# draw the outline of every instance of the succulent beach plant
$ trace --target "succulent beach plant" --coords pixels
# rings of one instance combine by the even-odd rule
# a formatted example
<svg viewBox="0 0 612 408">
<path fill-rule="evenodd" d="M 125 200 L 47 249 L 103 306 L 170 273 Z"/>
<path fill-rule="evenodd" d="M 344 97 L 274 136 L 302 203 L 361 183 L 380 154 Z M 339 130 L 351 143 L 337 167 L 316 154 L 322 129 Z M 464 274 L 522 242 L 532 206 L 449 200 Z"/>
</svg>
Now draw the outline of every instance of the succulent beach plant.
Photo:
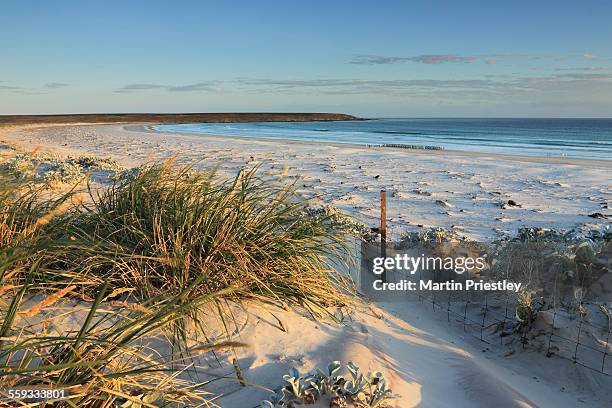
<svg viewBox="0 0 612 408">
<path fill-rule="evenodd" d="M 458 236 L 457 232 L 450 230 L 446 230 L 442 228 L 431 228 L 423 231 L 413 231 L 405 233 L 400 237 L 399 244 L 401 246 L 405 246 L 413 244 L 421 244 L 425 245 L 430 244 L 437 244 L 447 242 L 458 242 L 465 239 Z"/>
<path fill-rule="evenodd" d="M 494 266 L 491 273 L 497 278 L 518 280 L 533 289 L 537 289 L 538 293 L 521 293 L 517 300 L 519 311 L 517 315 L 520 321 L 528 323 L 531 309 L 529 305 L 538 298 L 539 309 L 561 306 L 573 309 L 579 307 L 585 296 L 594 301 L 606 299 L 603 293 L 606 279 L 612 271 L 612 247 L 607 237 L 608 229 L 580 232 L 574 230 L 565 232 L 535 228 L 522 228 L 513 239 L 496 242 L 492 244 L 492 255 Z"/>
<path fill-rule="evenodd" d="M 339 373 L 343 367 L 340 361 L 333 361 L 327 365 L 326 370 L 316 369 L 310 372 L 303 374 L 292 368 L 288 375 L 284 375 L 283 379 L 286 384 L 274 393 L 271 398 L 260 403 L 260 408 L 291 408 L 298 405 L 311 404 L 324 398 L 330 399 L 330 406 L 340 407 L 379 408 L 386 407 L 389 400 L 397 398 L 388 387 L 385 379 L 381 372 L 363 374 L 355 364 L 349 362 L 346 367 L 351 377 L 347 379 Z"/>
<path fill-rule="evenodd" d="M 332 206 L 324 206 L 320 207 L 307 207 L 307 215 L 314 218 L 323 219 L 331 226 L 337 230 L 361 237 L 365 237 L 371 233 L 371 228 L 364 224 L 345 214 L 340 210 Z"/>
<path fill-rule="evenodd" d="M 122 168 L 115 160 L 100 158 L 89 156 L 82 156 L 74 158 L 70 157 L 63 157 L 47 153 L 22 153 L 16 155 L 1 165 L 0 169 L 8 171 L 14 176 L 21 179 L 30 178 L 32 182 L 39 183 L 53 184 L 60 183 L 75 183 L 81 179 L 88 173 L 96 171 L 106 171 L 110 173 L 111 178 L 115 178 L 120 177 Z"/>
<path fill-rule="evenodd" d="M 608 224 L 599 229 L 589 229 L 585 231 L 578 229 L 573 229 L 566 231 L 537 227 L 521 227 L 515 236 L 510 239 L 510 241 L 517 242 L 536 242 L 540 241 L 553 242 L 565 242 L 572 243 L 581 242 L 587 240 L 594 242 L 606 242 L 612 240 L 612 228 Z"/>
</svg>

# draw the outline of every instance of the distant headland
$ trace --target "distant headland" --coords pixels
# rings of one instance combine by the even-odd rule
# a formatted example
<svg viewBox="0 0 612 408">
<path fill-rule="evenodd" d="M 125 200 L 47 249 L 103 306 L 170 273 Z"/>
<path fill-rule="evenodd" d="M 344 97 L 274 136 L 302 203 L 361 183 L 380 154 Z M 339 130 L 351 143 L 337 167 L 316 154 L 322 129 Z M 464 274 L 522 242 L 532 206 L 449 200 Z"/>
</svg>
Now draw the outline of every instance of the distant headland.
<svg viewBox="0 0 612 408">
<path fill-rule="evenodd" d="M 66 123 L 195 123 L 218 122 L 291 122 L 314 121 L 332 121 L 363 120 L 352 115 L 335 113 L 118 113 L 116 114 L 68 114 L 46 115 L 0 115 L 0 124 L 44 124 L 55 123 L 59 124 Z"/>
</svg>

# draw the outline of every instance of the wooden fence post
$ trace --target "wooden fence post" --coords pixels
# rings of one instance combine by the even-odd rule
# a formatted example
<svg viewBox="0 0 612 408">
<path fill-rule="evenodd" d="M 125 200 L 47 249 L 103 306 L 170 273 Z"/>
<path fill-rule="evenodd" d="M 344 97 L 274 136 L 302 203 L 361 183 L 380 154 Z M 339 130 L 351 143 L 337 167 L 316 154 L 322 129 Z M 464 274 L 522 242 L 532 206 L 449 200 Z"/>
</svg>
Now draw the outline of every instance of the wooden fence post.
<svg viewBox="0 0 612 408">
<path fill-rule="evenodd" d="M 386 191 L 381 189 L 380 194 L 380 212 L 381 210 L 380 219 L 381 246 L 380 254 L 381 258 L 386 258 L 386 231 L 387 233 L 386 226 Z M 386 271 L 381 276 L 383 282 L 387 282 Z"/>
</svg>

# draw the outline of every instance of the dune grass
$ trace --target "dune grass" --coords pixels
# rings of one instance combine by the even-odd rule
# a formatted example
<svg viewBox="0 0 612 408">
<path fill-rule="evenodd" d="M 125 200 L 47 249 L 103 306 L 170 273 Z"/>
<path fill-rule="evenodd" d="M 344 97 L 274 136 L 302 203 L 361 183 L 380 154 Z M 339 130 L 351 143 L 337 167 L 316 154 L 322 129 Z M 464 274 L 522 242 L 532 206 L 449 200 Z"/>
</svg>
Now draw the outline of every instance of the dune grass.
<svg viewBox="0 0 612 408">
<path fill-rule="evenodd" d="M 340 292 L 350 289 L 350 285 L 331 265 L 330 259 L 343 257 L 345 236 L 332 228 L 328 218 L 309 216 L 306 203 L 295 194 L 293 187 L 259 179 L 254 170 L 239 174 L 234 180 L 219 180 L 213 172 L 194 172 L 190 166 L 178 167 L 165 163 L 142 167 L 129 181 L 116 183 L 108 189 L 90 193 L 92 198 L 63 223 L 64 230 L 55 238 L 54 257 L 70 269 L 82 270 L 93 279 L 97 278 L 118 287 L 132 287 L 145 296 L 174 295 L 197 279 L 202 281 L 194 291 L 194 295 L 211 294 L 229 286 L 239 288 L 239 297 L 260 297 L 285 303 L 294 303 L 310 308 L 345 302 Z"/>
<path fill-rule="evenodd" d="M 110 407 L 120 403 L 124 406 L 156 406 L 182 402 L 200 406 L 215 406 L 210 401 L 210 395 L 204 390 L 205 384 L 197 384 L 181 378 L 176 375 L 190 366 L 187 360 L 178 355 L 160 353 L 138 340 L 154 336 L 162 330 L 163 326 L 185 313 L 187 306 L 181 305 L 174 299 L 161 301 L 147 311 L 126 309 L 105 310 L 102 306 L 105 290 L 101 290 L 85 316 L 76 316 L 82 319 L 80 330 L 60 333 L 50 331 L 45 328 L 56 316 L 43 318 L 33 323 L 29 322 L 27 311 L 21 311 L 25 285 L 11 302 L 0 332 L 0 382 L 2 389 L 22 387 L 48 387 L 65 390 L 67 399 L 61 402 L 62 406 Z M 195 307 L 208 299 L 202 298 L 197 302 L 188 303 L 189 307 Z M 79 310 L 75 308 L 66 314 L 76 314 Z M 38 315 L 44 315 L 44 307 Z"/>
<path fill-rule="evenodd" d="M 7 386 L 37 386 L 67 387 L 73 396 L 58 406 L 154 406 L 185 401 L 194 406 L 213 406 L 212 396 L 206 395 L 205 386 L 180 375 L 191 366 L 196 351 L 214 349 L 215 343 L 194 348 L 186 343 L 185 318 L 196 319 L 199 308 L 218 310 L 219 319 L 225 319 L 222 302 L 249 299 L 275 302 L 285 307 L 302 306 L 316 315 L 326 314 L 328 306 L 350 303 L 351 283 L 332 267 L 345 253 L 344 236 L 327 217 L 310 217 L 307 203 L 296 194 L 292 186 L 258 178 L 255 170 L 242 173 L 232 180 L 220 180 L 214 172 L 199 172 L 167 162 L 140 167 L 131 177 L 102 190 L 89 189 L 89 198 L 79 200 L 72 190 L 52 198 L 48 192 L 0 174 L 0 385 Z M 88 312 L 78 317 L 79 329 L 66 332 L 48 331 L 52 312 L 62 302 L 89 306 Z M 147 339 L 169 334 L 181 345 L 176 352 L 161 354 L 147 346 Z M 127 300 L 122 307 L 107 307 L 113 299 Z M 197 321 L 197 327 L 206 330 L 206 322 Z"/>
</svg>

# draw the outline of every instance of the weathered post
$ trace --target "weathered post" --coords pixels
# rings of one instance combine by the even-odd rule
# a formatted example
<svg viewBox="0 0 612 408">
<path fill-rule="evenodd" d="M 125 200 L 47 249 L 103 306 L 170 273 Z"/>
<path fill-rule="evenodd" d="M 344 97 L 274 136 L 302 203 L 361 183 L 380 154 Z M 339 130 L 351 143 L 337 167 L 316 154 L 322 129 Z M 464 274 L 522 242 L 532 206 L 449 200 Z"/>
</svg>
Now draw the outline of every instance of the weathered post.
<svg viewBox="0 0 612 408">
<path fill-rule="evenodd" d="M 380 218 L 381 248 L 380 255 L 382 259 L 386 257 L 386 213 L 386 191 L 381 189 L 380 194 L 380 207 L 381 213 Z M 383 282 L 387 282 L 386 271 L 381 276 Z"/>
</svg>

